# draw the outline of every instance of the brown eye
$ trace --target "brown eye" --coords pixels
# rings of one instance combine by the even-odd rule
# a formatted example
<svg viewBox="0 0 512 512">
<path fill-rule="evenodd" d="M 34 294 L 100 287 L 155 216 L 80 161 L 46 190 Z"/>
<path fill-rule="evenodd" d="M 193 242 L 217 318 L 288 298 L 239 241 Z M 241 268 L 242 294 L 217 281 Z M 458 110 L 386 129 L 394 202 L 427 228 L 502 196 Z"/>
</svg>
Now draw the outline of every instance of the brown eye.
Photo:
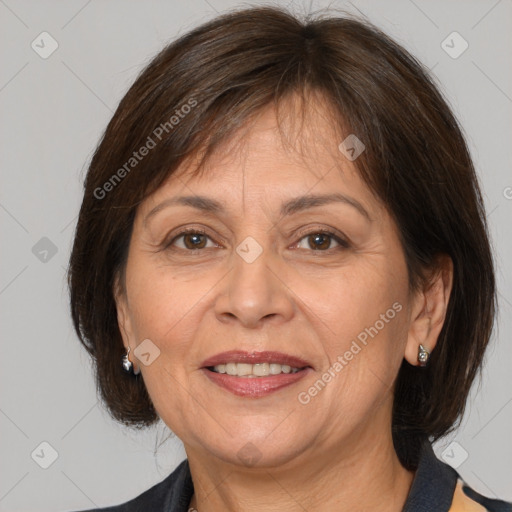
<svg viewBox="0 0 512 512">
<path fill-rule="evenodd" d="M 199 249 L 204 248 L 206 241 L 206 236 L 202 234 L 198 233 L 192 234 L 187 234 L 183 236 L 184 244 L 188 249 Z"/>
<path fill-rule="evenodd" d="M 180 233 L 176 236 L 167 244 L 166 244 L 165 248 L 172 249 L 176 247 L 179 249 L 193 251 L 191 250 L 195 250 L 209 248 L 205 246 L 211 238 L 203 232 L 196 230 L 188 230 Z M 176 242 L 181 240 L 184 241 L 180 244 Z"/>
<path fill-rule="evenodd" d="M 303 248 L 315 251 L 326 252 L 332 249 L 348 248 L 348 243 L 340 237 L 331 232 L 323 231 L 314 231 L 316 232 L 311 232 L 302 237 L 296 246 L 298 248 Z M 306 241 L 308 247 L 301 247 L 302 242 Z M 338 246 L 332 247 L 333 240 Z"/>
<path fill-rule="evenodd" d="M 319 234 L 309 235 L 308 238 L 309 246 L 314 250 L 318 250 L 329 249 L 332 238 L 327 235 L 323 233 L 317 233 Z"/>
</svg>

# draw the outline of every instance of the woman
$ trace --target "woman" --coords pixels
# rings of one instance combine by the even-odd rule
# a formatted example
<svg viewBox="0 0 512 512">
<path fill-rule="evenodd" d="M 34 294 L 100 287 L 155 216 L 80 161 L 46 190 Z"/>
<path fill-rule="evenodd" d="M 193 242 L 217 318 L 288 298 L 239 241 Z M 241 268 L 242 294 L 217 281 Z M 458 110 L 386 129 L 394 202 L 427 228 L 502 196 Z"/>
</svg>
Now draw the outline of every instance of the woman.
<svg viewBox="0 0 512 512">
<path fill-rule="evenodd" d="M 430 442 L 444 436 L 459 420 L 491 334 L 495 303 L 495 280 L 480 189 L 464 138 L 449 108 L 420 63 L 371 24 L 348 18 L 323 17 L 302 21 L 276 8 L 254 8 L 226 14 L 196 29 L 165 48 L 140 75 L 118 107 L 90 164 L 70 264 L 69 277 L 72 313 L 77 334 L 95 362 L 98 389 L 113 418 L 134 428 L 152 425 L 160 418 L 183 441 L 188 458 L 166 479 L 126 504 L 101 510 L 130 511 L 375 510 L 406 511 L 512 510 L 511 504 L 486 498 L 465 486 L 456 471 L 435 458 Z"/>
</svg>

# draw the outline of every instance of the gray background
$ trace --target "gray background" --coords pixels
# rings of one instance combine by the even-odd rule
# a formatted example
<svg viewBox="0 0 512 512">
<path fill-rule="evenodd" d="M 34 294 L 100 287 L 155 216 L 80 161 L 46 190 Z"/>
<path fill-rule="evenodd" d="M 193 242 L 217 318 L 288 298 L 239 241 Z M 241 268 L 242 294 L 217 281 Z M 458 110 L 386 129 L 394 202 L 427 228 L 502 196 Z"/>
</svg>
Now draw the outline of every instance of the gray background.
<svg viewBox="0 0 512 512">
<path fill-rule="evenodd" d="M 0 283 L 0 324 L 2 328 L 0 415 L 0 511 L 64 511 L 118 503 L 130 499 L 161 480 L 186 456 L 179 440 L 171 439 L 154 451 L 167 432 L 164 424 L 142 433 L 133 432 L 113 422 L 97 400 L 89 359 L 73 332 L 69 316 L 65 274 L 74 227 L 81 200 L 82 179 L 93 150 L 120 99 L 143 66 L 165 44 L 192 27 L 241 2 L 224 0 L 150 1 L 31 1 L 0 0 L 0 24 L 2 63 L 0 70 L 1 166 L 0 220 L 2 228 Z M 497 262 L 501 311 L 492 345 L 488 353 L 481 386 L 475 386 L 462 427 L 436 446 L 437 454 L 456 467 L 469 484 L 486 495 L 512 499 L 512 399 L 511 354 L 512 310 L 510 221 L 512 210 L 511 140 L 512 72 L 510 64 L 512 24 L 512 0 L 446 1 L 407 0 L 355 1 L 330 3 L 333 7 L 364 13 L 431 68 L 465 130 L 483 186 Z M 45 30 L 58 42 L 58 49 L 44 60 L 30 45 Z M 470 44 L 467 50 L 455 59 L 448 54 L 441 43 L 455 30 Z M 448 38 L 451 53 L 462 50 L 463 40 Z M 51 462 L 52 448 L 59 456 L 46 470 L 40 466 Z M 296 5 L 299 11 L 309 10 L 310 4 L 305 2 Z M 313 9 L 329 4 L 325 2 L 312 2 Z"/>
</svg>

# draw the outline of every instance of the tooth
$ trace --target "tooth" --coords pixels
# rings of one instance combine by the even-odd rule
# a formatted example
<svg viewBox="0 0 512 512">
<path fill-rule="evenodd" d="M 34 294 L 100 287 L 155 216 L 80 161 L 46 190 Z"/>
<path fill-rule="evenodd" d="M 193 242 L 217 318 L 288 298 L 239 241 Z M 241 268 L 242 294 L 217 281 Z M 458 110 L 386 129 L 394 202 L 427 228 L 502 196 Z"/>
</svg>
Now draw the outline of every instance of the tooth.
<svg viewBox="0 0 512 512">
<path fill-rule="evenodd" d="M 229 375 L 237 375 L 237 364 L 235 363 L 227 363 L 226 366 L 226 373 Z"/>
<path fill-rule="evenodd" d="M 253 373 L 253 366 L 252 364 L 238 363 L 236 366 L 236 375 L 241 376 L 249 375 Z"/>
<path fill-rule="evenodd" d="M 270 363 L 270 368 L 269 368 L 271 376 L 272 375 L 277 375 L 281 373 L 281 366 L 282 365 L 273 363 L 271 365 Z"/>
<path fill-rule="evenodd" d="M 249 378 L 262 377 L 270 375 L 278 375 L 282 373 L 286 374 L 299 372 L 300 368 L 294 368 L 289 365 L 283 365 L 276 363 L 258 363 L 253 365 L 246 363 L 226 363 L 213 366 L 214 371 L 221 374 L 225 373 L 232 376 L 247 377 Z"/>
<path fill-rule="evenodd" d="M 257 364 L 254 364 L 253 367 L 252 373 L 257 376 L 268 376 L 270 368 L 269 363 L 261 363 Z"/>
</svg>

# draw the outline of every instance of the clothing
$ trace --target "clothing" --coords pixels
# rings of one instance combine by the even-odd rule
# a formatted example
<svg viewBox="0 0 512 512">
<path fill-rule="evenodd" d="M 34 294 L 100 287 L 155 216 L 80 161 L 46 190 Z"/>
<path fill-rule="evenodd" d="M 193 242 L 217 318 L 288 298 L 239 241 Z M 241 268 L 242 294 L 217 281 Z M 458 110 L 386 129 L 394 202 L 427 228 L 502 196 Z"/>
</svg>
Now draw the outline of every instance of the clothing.
<svg viewBox="0 0 512 512">
<path fill-rule="evenodd" d="M 453 468 L 437 459 L 429 442 L 423 446 L 418 466 L 408 497 L 402 512 L 512 512 L 512 503 L 492 499 L 484 497 L 465 485 L 459 475 Z M 111 507 L 92 509 L 83 512 L 189 512 L 189 506 L 194 490 L 187 458 L 168 477 L 137 497 L 123 504 Z"/>
</svg>

